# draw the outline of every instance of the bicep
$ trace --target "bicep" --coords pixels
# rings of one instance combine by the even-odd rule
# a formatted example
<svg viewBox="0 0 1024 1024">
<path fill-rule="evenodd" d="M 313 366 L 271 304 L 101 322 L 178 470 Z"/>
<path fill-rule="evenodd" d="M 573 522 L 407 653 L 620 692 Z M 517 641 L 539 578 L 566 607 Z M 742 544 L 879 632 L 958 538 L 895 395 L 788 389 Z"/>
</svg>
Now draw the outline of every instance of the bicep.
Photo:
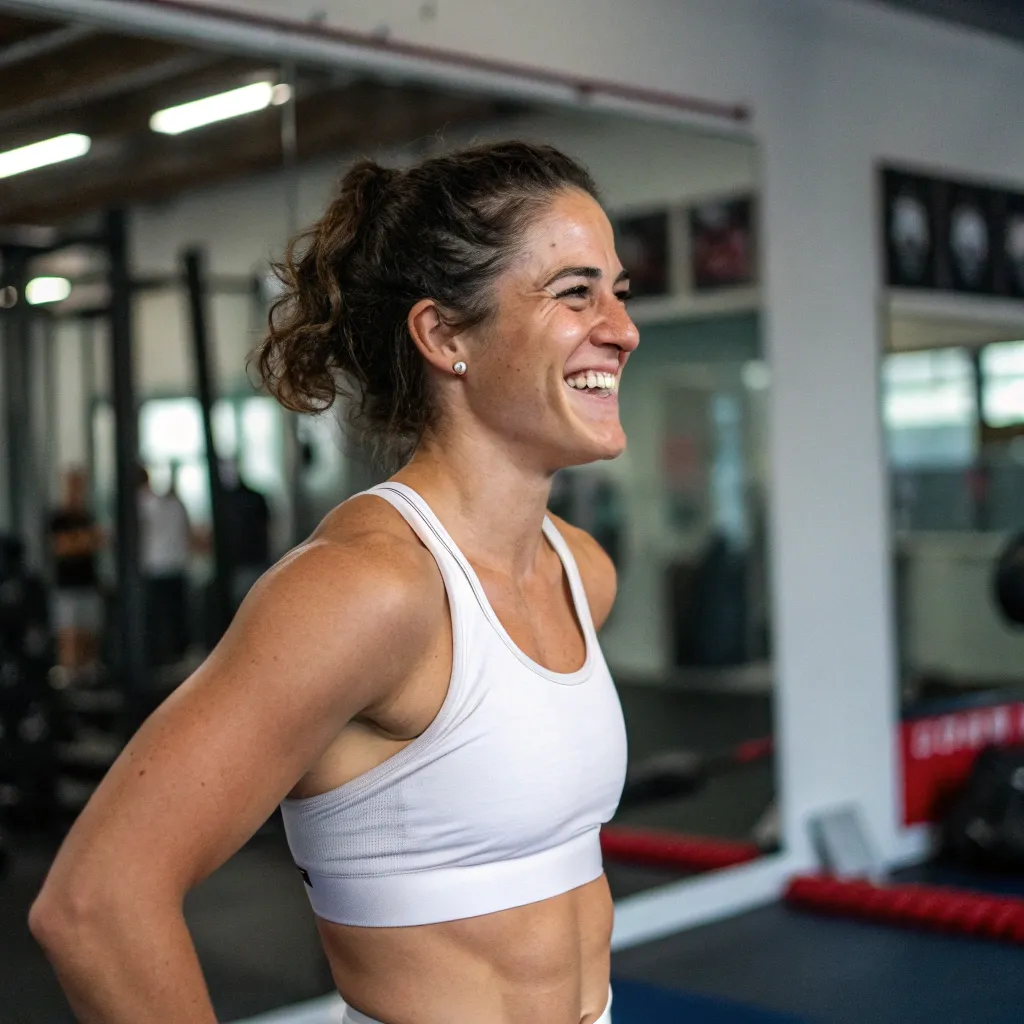
<svg viewBox="0 0 1024 1024">
<path fill-rule="evenodd" d="M 361 583 L 358 569 L 343 578 L 344 594 L 271 578 L 243 609 L 214 653 L 144 724 L 112 768 L 70 834 L 54 870 L 73 873 L 76 881 L 105 891 L 112 883 L 137 891 L 142 887 L 176 898 L 220 865 L 251 836 L 351 718 L 375 699 L 402 672 L 404 658 L 414 656 L 418 633 L 403 594 L 381 596 L 373 581 Z M 404 641 L 387 646 L 372 642 L 382 621 L 402 622 Z"/>
</svg>

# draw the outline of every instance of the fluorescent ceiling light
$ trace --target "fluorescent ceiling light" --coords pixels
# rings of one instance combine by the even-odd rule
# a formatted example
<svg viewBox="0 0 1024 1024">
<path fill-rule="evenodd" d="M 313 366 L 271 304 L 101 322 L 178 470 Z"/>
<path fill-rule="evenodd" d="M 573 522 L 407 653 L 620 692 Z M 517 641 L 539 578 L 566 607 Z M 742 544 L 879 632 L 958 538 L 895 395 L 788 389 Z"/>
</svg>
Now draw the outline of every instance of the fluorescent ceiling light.
<svg viewBox="0 0 1024 1024">
<path fill-rule="evenodd" d="M 91 141 L 88 136 L 72 133 L 63 135 L 15 149 L 0 153 L 0 179 L 85 155 L 90 149 Z"/>
<path fill-rule="evenodd" d="M 70 295 L 72 288 L 71 283 L 68 279 L 60 277 L 38 277 L 29 281 L 25 288 L 25 298 L 30 305 L 36 305 L 65 300 Z"/>
<path fill-rule="evenodd" d="M 268 81 L 263 81 L 159 111 L 152 115 L 150 122 L 151 129 L 160 133 L 174 135 L 226 119 L 262 110 L 272 104 L 286 103 L 292 94 L 288 85 L 276 85 Z"/>
</svg>

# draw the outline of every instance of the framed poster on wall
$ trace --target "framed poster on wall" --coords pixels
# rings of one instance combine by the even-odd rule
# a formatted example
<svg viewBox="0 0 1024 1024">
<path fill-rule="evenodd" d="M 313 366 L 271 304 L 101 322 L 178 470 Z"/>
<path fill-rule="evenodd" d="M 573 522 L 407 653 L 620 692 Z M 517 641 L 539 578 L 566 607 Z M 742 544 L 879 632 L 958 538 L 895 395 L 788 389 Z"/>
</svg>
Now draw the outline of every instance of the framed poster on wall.
<svg viewBox="0 0 1024 1024">
<path fill-rule="evenodd" d="M 883 176 L 885 261 L 885 279 L 889 285 L 916 288 L 937 288 L 936 260 L 938 227 L 936 182 L 925 177 L 885 169 Z"/>
<path fill-rule="evenodd" d="M 630 292 L 635 297 L 651 297 L 667 295 L 670 291 L 669 218 L 667 209 L 642 214 L 622 216 L 615 219 L 614 224 L 617 252 L 623 265 L 630 275 Z"/>
<path fill-rule="evenodd" d="M 884 254 L 884 279 L 887 286 L 937 290 L 978 295 L 1024 298 L 1024 193 L 975 182 L 963 182 L 885 167 L 882 171 Z"/>
<path fill-rule="evenodd" d="M 754 204 L 752 196 L 702 202 L 691 207 L 689 213 L 690 254 L 694 291 L 701 292 L 730 287 L 746 286 L 756 284 L 757 268 L 754 223 Z"/>
<path fill-rule="evenodd" d="M 1003 197 L 1003 207 L 1000 222 L 1000 232 L 997 242 L 996 264 L 997 286 L 1002 293 L 1014 298 L 1024 298 L 1024 193 L 1006 193 Z"/>
<path fill-rule="evenodd" d="M 992 294 L 995 290 L 995 259 L 997 237 L 995 220 L 996 206 L 996 194 L 991 190 L 974 186 L 943 183 L 942 196 L 940 247 L 941 262 L 939 280 L 953 291 Z"/>
</svg>

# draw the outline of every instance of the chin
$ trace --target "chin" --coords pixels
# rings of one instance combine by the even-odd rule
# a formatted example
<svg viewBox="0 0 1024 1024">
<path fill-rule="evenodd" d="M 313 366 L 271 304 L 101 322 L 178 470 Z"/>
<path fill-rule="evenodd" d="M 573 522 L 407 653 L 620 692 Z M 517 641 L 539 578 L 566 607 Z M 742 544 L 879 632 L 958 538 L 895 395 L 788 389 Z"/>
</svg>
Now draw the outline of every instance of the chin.
<svg viewBox="0 0 1024 1024">
<path fill-rule="evenodd" d="M 574 445 L 571 449 L 561 451 L 560 468 L 567 468 L 602 461 L 612 460 L 623 454 L 626 448 L 626 437 L 621 433 L 616 437 L 612 437 L 601 439 L 591 438 L 584 442 Z"/>
</svg>

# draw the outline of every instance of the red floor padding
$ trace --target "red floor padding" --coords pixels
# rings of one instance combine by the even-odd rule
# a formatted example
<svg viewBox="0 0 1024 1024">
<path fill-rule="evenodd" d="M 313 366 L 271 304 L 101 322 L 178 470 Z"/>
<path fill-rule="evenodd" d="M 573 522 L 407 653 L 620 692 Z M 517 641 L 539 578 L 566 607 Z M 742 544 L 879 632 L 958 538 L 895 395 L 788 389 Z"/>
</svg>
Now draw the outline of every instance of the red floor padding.
<svg viewBox="0 0 1024 1024">
<path fill-rule="evenodd" d="M 984 938 L 1024 945 L 1024 899 L 990 895 L 986 893 L 923 885 L 880 886 L 864 880 L 841 880 L 826 876 L 797 876 L 787 885 L 786 900 L 793 906 L 838 916 L 852 917 L 891 925 L 939 931 L 949 934 Z"/>
<path fill-rule="evenodd" d="M 667 867 L 693 873 L 720 869 L 748 862 L 762 856 L 762 851 L 756 844 L 701 837 L 686 836 L 664 830 L 632 828 L 624 826 L 604 826 L 601 831 L 601 844 L 604 855 L 607 859 L 624 863 L 655 867 Z"/>
</svg>

